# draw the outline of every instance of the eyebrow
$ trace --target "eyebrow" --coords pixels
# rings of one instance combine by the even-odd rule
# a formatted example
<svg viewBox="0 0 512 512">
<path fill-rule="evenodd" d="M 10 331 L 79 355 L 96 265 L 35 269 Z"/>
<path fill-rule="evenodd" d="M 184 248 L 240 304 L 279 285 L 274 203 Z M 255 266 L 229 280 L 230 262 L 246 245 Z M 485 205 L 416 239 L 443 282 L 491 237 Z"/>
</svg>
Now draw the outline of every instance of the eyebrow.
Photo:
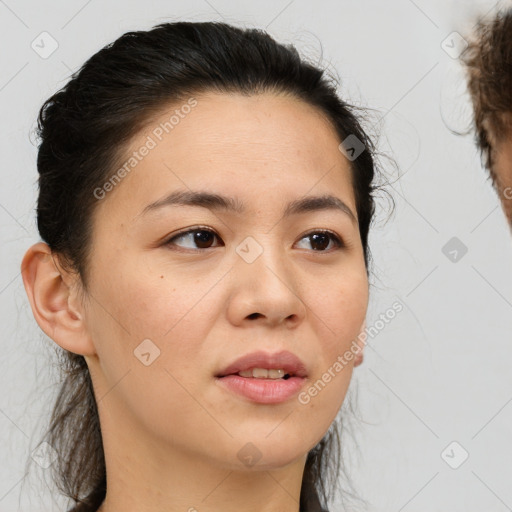
<svg viewBox="0 0 512 512">
<path fill-rule="evenodd" d="M 180 205 L 187 206 L 203 207 L 212 211 L 217 210 L 229 211 L 241 214 L 245 211 L 245 207 L 243 203 L 239 198 L 226 196 L 214 193 L 203 191 L 196 191 L 178 190 L 148 205 L 136 216 L 137 218 L 146 214 L 164 207 Z M 283 213 L 283 217 L 288 217 L 293 215 L 302 214 L 309 212 L 332 210 L 340 211 L 348 216 L 352 222 L 357 224 L 357 218 L 348 205 L 338 197 L 326 194 L 318 196 L 308 196 L 288 203 Z"/>
</svg>

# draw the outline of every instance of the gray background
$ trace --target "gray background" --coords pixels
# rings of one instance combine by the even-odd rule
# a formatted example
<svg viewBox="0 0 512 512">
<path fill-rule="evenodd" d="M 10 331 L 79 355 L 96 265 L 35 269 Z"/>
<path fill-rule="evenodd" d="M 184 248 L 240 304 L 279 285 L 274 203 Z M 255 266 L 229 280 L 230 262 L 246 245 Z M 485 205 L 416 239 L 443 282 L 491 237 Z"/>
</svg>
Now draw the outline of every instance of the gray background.
<svg viewBox="0 0 512 512">
<path fill-rule="evenodd" d="M 48 471 L 37 466 L 23 482 L 27 459 L 39 443 L 38 430 L 45 426 L 56 389 L 53 383 L 52 342 L 42 334 L 33 318 L 20 275 L 20 261 L 28 246 L 38 241 L 34 210 L 37 195 L 36 149 L 31 136 L 40 104 L 67 81 L 70 74 L 95 52 L 128 30 L 144 29 L 170 20 L 217 20 L 265 28 L 280 41 L 293 43 L 303 52 L 336 71 L 342 79 L 342 95 L 354 103 L 375 108 L 367 127 L 380 132 L 379 148 L 398 162 L 401 178 L 389 159 L 382 160 L 397 207 L 389 218 L 385 196 L 370 241 L 375 262 L 368 319 L 369 327 L 398 299 L 405 308 L 368 343 L 364 364 L 355 370 L 350 396 L 358 403 L 354 438 L 345 438 L 346 467 L 359 495 L 369 502 L 368 510 L 387 512 L 481 511 L 496 512 L 512 510 L 511 461 L 512 379 L 509 367 L 512 361 L 512 239 L 495 194 L 481 164 L 471 136 L 456 136 L 450 130 L 466 130 L 471 115 L 458 59 L 445 53 L 442 44 L 454 31 L 467 35 L 478 15 L 491 15 L 500 3 L 437 0 L 335 1 L 280 0 L 263 2 L 215 0 L 167 1 L 114 0 L 107 2 L 78 0 L 45 2 L 0 0 L 1 73 L 0 78 L 1 133 L 0 210 L 1 246 L 0 303 L 1 308 L 0 411 L 0 511 L 64 511 L 66 502 L 52 492 Z M 44 30 L 58 42 L 58 50 L 44 60 L 30 46 Z M 442 248 L 454 237 L 468 250 L 454 262 Z M 467 451 L 469 458 L 455 470 L 460 461 Z"/>
</svg>

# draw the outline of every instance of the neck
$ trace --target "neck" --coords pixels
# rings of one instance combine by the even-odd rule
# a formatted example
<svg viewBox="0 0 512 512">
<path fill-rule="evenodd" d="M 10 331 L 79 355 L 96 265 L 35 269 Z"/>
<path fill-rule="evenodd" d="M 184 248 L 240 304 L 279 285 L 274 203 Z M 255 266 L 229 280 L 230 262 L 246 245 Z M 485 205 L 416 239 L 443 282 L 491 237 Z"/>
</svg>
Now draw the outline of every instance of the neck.
<svg viewBox="0 0 512 512">
<path fill-rule="evenodd" d="M 106 415 L 100 413 L 107 474 L 107 495 L 98 512 L 238 512 L 299 512 L 300 491 L 306 459 L 306 454 L 284 466 L 274 467 L 243 466 L 239 461 L 235 464 L 209 459 L 202 453 L 191 452 L 148 435 L 148 431 L 135 423 L 114 421 L 111 409 Z"/>
</svg>

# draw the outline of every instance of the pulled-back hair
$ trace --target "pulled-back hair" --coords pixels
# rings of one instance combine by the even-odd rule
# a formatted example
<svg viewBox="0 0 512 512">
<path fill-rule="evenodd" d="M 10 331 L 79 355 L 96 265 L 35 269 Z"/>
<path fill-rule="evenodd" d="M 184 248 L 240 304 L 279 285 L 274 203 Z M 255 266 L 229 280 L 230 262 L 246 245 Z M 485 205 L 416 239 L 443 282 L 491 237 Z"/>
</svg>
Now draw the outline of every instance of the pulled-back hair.
<svg viewBox="0 0 512 512">
<path fill-rule="evenodd" d="M 494 162 L 493 153 L 494 145 L 512 134 L 512 8 L 505 11 L 500 11 L 488 21 L 484 17 L 478 21 L 475 31 L 471 36 L 468 47 L 462 55 L 462 59 L 466 67 L 468 86 L 474 108 L 474 120 L 476 141 L 484 162 L 494 183 L 497 177 L 493 168 Z"/>
<path fill-rule="evenodd" d="M 318 109 L 334 125 L 341 144 L 350 134 L 360 140 L 365 149 L 356 159 L 349 159 L 360 232 L 367 272 L 369 262 L 368 233 L 374 212 L 374 145 L 362 128 L 355 108 L 338 97 L 335 84 L 324 77 L 324 71 L 301 58 L 293 46 L 280 44 L 262 30 L 240 28 L 218 22 L 176 22 L 160 24 L 148 31 L 128 32 L 90 57 L 64 86 L 44 103 L 39 112 L 37 134 L 40 140 L 38 151 L 39 194 L 37 208 L 37 224 L 40 235 L 66 269 L 77 274 L 86 292 L 90 267 L 92 218 L 98 200 L 93 191 L 108 181 L 124 158 L 127 145 L 164 107 L 202 92 L 240 93 L 248 95 L 271 92 L 293 96 Z M 91 377 L 84 356 L 61 350 L 63 382 L 52 413 L 46 441 L 57 451 L 58 458 L 52 467 L 56 484 L 61 492 L 75 503 L 81 512 L 94 512 L 100 506 L 106 495 L 106 471 L 100 423 Z M 301 512 L 319 511 L 326 505 L 329 494 L 328 481 L 333 487 L 338 479 L 340 451 L 338 431 L 332 428 L 308 454 L 303 479 L 300 500 Z"/>
</svg>

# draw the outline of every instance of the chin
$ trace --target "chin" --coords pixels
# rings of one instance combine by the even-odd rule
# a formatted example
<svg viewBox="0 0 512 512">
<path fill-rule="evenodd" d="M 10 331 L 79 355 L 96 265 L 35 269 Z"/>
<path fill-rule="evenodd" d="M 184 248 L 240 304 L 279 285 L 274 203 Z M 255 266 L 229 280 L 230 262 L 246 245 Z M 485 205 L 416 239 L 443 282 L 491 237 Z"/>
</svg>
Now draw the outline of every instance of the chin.
<svg viewBox="0 0 512 512">
<path fill-rule="evenodd" d="M 275 431 L 269 435 L 267 431 L 259 436 L 251 436 L 245 437 L 243 441 L 233 440 L 232 445 L 239 445 L 236 450 L 232 451 L 231 457 L 235 459 L 236 463 L 232 469 L 244 469 L 244 466 L 248 471 L 261 470 L 273 470 L 286 467 L 299 461 L 305 461 L 307 455 L 310 449 L 319 442 L 311 438 L 311 441 L 304 439 L 303 434 L 298 433 L 288 434 L 284 429 L 280 436 Z"/>
<path fill-rule="evenodd" d="M 236 466 L 237 470 L 255 471 L 278 470 L 299 462 L 304 462 L 307 455 L 307 452 L 304 447 L 285 447 L 269 446 L 268 449 L 261 451 L 259 457 L 255 457 L 252 464 L 246 461 L 242 462 L 237 460 L 238 464 Z M 235 455 L 238 460 L 238 454 Z"/>
</svg>

